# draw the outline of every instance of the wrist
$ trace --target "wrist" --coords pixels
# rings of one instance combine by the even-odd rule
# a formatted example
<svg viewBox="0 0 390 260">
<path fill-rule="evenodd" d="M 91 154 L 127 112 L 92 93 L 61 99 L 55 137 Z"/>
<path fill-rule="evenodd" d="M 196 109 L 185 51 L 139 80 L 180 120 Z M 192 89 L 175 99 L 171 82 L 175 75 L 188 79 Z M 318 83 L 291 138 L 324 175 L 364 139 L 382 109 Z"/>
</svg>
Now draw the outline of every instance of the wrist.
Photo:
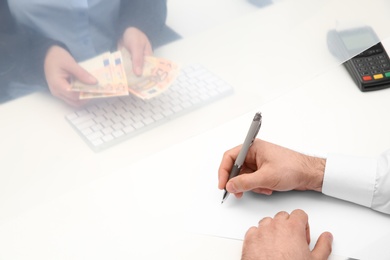
<svg viewBox="0 0 390 260">
<path fill-rule="evenodd" d="M 324 181 L 324 175 L 325 169 L 326 159 L 312 156 L 304 155 L 302 153 L 300 161 L 301 163 L 301 168 L 303 179 L 304 180 L 300 190 L 311 190 L 315 191 L 322 192 L 322 185 Z"/>
<path fill-rule="evenodd" d="M 305 156 L 304 171 L 304 173 L 306 176 L 307 181 L 305 190 L 311 190 L 319 192 L 322 192 L 323 181 L 324 177 L 324 173 L 325 169 L 326 159 L 317 157 L 309 156 Z"/>
</svg>

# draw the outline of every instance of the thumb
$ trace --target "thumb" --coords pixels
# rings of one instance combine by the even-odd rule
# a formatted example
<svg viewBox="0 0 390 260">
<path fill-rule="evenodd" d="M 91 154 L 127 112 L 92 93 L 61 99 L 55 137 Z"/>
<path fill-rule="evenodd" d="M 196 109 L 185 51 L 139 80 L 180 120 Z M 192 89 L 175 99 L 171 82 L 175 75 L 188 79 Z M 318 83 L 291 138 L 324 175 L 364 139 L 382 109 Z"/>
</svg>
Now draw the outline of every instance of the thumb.
<svg viewBox="0 0 390 260">
<path fill-rule="evenodd" d="M 70 66 L 68 69 L 69 72 L 76 78 L 83 83 L 91 85 L 94 85 L 98 83 L 98 80 L 93 76 L 86 70 L 77 64 L 73 65 L 75 66 Z"/>
<path fill-rule="evenodd" d="M 332 234 L 328 232 L 323 232 L 318 239 L 314 248 L 312 251 L 312 255 L 314 259 L 320 260 L 324 260 L 328 259 L 330 255 L 332 250 L 332 246 L 333 238 Z"/>
<path fill-rule="evenodd" d="M 232 193 L 243 192 L 251 190 L 258 188 L 267 187 L 267 185 L 263 183 L 261 178 L 258 178 L 261 176 L 256 176 L 256 174 L 242 174 L 233 178 L 227 183 L 226 188 L 228 192 Z"/>
</svg>

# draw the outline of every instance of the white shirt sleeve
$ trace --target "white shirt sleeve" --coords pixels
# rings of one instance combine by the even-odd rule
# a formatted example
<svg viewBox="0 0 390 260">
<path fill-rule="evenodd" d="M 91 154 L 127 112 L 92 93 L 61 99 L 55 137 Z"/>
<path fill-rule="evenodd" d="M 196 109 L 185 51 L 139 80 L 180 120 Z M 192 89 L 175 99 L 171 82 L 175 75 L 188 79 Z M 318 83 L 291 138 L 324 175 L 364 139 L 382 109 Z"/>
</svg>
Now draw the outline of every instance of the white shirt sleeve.
<svg viewBox="0 0 390 260">
<path fill-rule="evenodd" d="M 390 149 L 377 158 L 354 157 L 350 156 L 331 154 L 327 157 L 322 192 L 327 195 L 362 205 L 384 213 L 390 214 Z"/>
</svg>

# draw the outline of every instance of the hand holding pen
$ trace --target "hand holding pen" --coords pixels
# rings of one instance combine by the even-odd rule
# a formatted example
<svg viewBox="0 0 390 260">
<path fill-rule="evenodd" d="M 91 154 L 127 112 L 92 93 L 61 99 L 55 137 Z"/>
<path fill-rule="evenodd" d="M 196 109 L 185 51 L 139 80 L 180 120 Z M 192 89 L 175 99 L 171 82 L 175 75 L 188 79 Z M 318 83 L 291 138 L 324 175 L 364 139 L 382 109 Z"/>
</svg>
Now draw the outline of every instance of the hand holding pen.
<svg viewBox="0 0 390 260">
<path fill-rule="evenodd" d="M 260 129 L 262 121 L 262 116 L 260 112 L 257 112 L 254 117 L 249 129 L 246 137 L 238 155 L 230 172 L 229 176 L 229 180 L 235 177 L 240 173 L 241 169 L 242 166 L 246 158 L 248 151 L 250 147 L 253 143 Z M 222 203 L 226 200 L 229 194 L 225 187 L 225 191 L 222 200 L 221 204 Z"/>
<path fill-rule="evenodd" d="M 273 191 L 306 190 L 322 191 L 322 186 L 326 159 L 306 155 L 275 144 L 264 141 L 259 139 L 255 139 L 242 165 L 238 176 L 229 179 L 229 175 L 238 156 L 242 150 L 243 144 L 226 151 L 224 155 L 218 171 L 219 181 L 218 185 L 219 189 L 225 189 L 239 198 L 247 191 L 268 195 L 272 195 Z"/>
</svg>

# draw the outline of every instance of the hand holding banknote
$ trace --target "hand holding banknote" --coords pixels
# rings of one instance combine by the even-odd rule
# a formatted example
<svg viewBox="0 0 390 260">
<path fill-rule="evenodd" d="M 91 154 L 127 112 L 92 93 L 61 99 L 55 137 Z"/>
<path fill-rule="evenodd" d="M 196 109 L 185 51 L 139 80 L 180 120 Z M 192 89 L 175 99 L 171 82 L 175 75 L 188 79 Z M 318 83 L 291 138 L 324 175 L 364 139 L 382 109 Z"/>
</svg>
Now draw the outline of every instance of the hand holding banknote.
<svg viewBox="0 0 390 260">
<path fill-rule="evenodd" d="M 95 85 L 88 85 L 76 80 L 72 84 L 70 91 L 75 92 L 79 92 L 79 98 L 84 99 L 108 97 L 129 95 L 129 93 L 143 99 L 150 99 L 160 94 L 168 88 L 178 75 L 179 69 L 178 65 L 168 60 L 151 56 L 145 56 L 144 58 L 142 74 L 139 76 L 135 74 L 131 55 L 124 47 L 118 51 L 111 53 L 104 53 L 94 58 L 81 63 L 80 64 L 83 68 L 90 72 L 99 82 Z"/>
<path fill-rule="evenodd" d="M 124 49 L 120 51 L 122 52 L 124 70 L 126 74 L 128 88 L 128 92 L 142 99 L 149 99 L 154 97 L 160 94 L 168 88 L 176 78 L 179 72 L 179 66 L 173 62 L 169 60 L 161 58 L 157 58 L 152 56 L 145 56 L 144 59 L 142 74 L 138 77 L 134 72 L 133 65 L 130 54 Z"/>
<path fill-rule="evenodd" d="M 69 92 L 68 90 L 71 86 L 71 78 L 76 79 L 81 82 L 92 85 L 96 84 L 97 80 L 78 64 L 74 59 L 69 52 L 59 46 L 54 45 L 50 48 L 47 53 L 45 58 L 44 67 L 44 71 L 46 80 L 52 95 L 59 98 L 63 100 L 67 103 L 73 106 L 82 106 L 87 101 L 79 99 L 79 94 L 74 92 Z"/>
<path fill-rule="evenodd" d="M 142 75 L 142 70 L 144 62 L 144 56 L 153 56 L 153 50 L 150 42 L 147 36 L 143 32 L 138 29 L 134 27 L 129 27 L 124 31 L 123 36 L 121 40 L 118 45 L 118 49 L 125 48 L 131 54 L 134 73 L 138 76 Z"/>
</svg>

